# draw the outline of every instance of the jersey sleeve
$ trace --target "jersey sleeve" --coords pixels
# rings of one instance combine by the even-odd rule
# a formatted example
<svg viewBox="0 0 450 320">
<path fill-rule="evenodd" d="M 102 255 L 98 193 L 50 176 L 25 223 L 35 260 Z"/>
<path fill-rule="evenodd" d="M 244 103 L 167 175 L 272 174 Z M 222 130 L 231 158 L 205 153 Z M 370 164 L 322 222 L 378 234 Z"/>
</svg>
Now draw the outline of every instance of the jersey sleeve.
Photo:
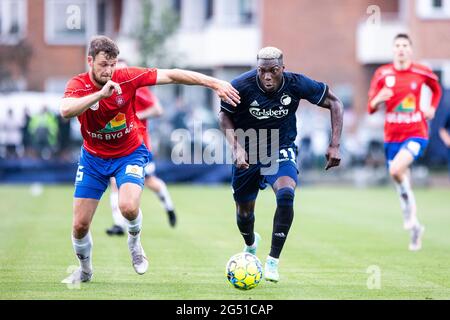
<svg viewBox="0 0 450 320">
<path fill-rule="evenodd" d="M 149 109 L 153 107 L 154 106 L 156 97 L 155 96 L 147 87 L 140 87 L 136 92 L 136 99 L 135 103 L 136 107 L 136 111 L 141 111 Z"/>
<path fill-rule="evenodd" d="M 298 74 L 294 74 L 294 78 L 296 90 L 298 95 L 298 98 L 306 100 L 313 104 L 317 105 L 321 105 L 325 100 L 328 94 L 328 87 L 325 83 L 316 81 L 304 75 Z"/>
<path fill-rule="evenodd" d="M 242 104 L 242 100 L 241 103 L 237 106 L 235 107 L 223 101 L 221 101 L 221 111 L 222 111 L 229 114 L 234 114 L 239 106 L 240 105 Z M 237 90 L 240 92 L 240 95 L 242 99 L 242 93 L 240 89 L 241 89 L 239 84 L 238 81 L 234 80 L 232 82 L 231 80 L 231 85 Z"/>
<path fill-rule="evenodd" d="M 131 68 L 126 68 L 126 77 L 129 78 L 125 81 L 130 81 L 136 89 L 137 88 L 149 86 L 152 86 L 156 84 L 157 76 L 157 69 L 155 68 L 149 68 L 129 67 Z"/>
<path fill-rule="evenodd" d="M 432 96 L 431 107 L 435 108 L 436 109 L 439 105 L 442 95 L 442 90 L 440 85 L 438 76 L 434 73 L 433 74 L 432 70 L 427 68 L 426 73 L 425 84 L 429 87 L 432 92 Z"/>
<path fill-rule="evenodd" d="M 78 98 L 82 97 L 86 95 L 87 89 L 85 85 L 81 79 L 76 78 L 72 78 L 66 85 L 66 86 L 63 98 Z"/>
</svg>

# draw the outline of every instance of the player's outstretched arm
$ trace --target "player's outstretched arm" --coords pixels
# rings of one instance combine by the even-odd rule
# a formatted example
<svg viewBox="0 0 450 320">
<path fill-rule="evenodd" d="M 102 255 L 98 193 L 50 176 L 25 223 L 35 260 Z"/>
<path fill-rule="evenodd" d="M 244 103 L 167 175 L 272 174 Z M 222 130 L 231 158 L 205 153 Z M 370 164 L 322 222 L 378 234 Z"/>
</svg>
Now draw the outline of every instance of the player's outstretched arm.
<svg viewBox="0 0 450 320">
<path fill-rule="evenodd" d="M 228 114 L 220 110 L 219 117 L 219 125 L 226 138 L 228 143 L 232 147 L 233 160 L 239 169 L 248 169 L 249 165 L 247 161 L 247 154 L 245 150 L 239 143 L 237 138 L 235 134 L 235 128 L 233 123 Z"/>
<path fill-rule="evenodd" d="M 331 142 L 328 148 L 326 155 L 327 160 L 327 164 L 325 169 L 327 170 L 333 167 L 339 166 L 341 158 L 340 159 L 339 151 L 340 141 L 342 132 L 343 122 L 343 105 L 339 98 L 329 89 L 328 95 L 324 101 L 320 106 L 324 108 L 329 109 L 331 114 L 331 121 L 332 131 Z"/>
<path fill-rule="evenodd" d="M 119 94 L 121 94 L 121 90 L 120 85 L 112 81 L 108 81 L 101 90 L 90 95 L 85 96 L 76 98 L 72 97 L 63 98 L 61 102 L 60 113 L 63 118 L 68 119 L 79 115 L 95 104 L 102 99 L 110 97 L 115 90 Z"/>
<path fill-rule="evenodd" d="M 231 105 L 235 106 L 240 103 L 239 93 L 230 83 L 197 72 L 179 69 L 158 69 L 156 84 L 175 84 L 196 85 L 200 85 L 214 90 L 221 100 Z"/>
</svg>

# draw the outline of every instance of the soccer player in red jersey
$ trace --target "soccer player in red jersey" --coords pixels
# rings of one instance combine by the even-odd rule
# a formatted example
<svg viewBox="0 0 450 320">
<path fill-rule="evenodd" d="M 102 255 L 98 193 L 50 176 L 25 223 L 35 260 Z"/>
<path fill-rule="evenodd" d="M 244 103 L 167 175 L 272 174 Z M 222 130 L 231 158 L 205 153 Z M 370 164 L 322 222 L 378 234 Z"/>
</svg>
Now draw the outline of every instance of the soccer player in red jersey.
<svg viewBox="0 0 450 320">
<path fill-rule="evenodd" d="M 150 91 L 148 87 L 141 87 L 136 91 L 135 104 L 136 115 L 140 122 L 139 128 L 145 145 L 150 152 L 151 150 L 151 140 L 147 129 L 148 119 L 158 117 L 163 114 L 163 109 L 157 97 Z M 177 219 L 173 202 L 167 187 L 166 183 L 155 175 L 155 165 L 154 161 L 150 161 L 144 169 L 145 178 L 144 185 L 155 193 L 165 209 L 168 216 L 170 226 L 175 227 Z M 111 190 L 110 197 L 110 202 L 114 224 L 113 226 L 106 230 L 108 235 L 124 235 L 126 228 L 126 223 L 119 209 L 118 202 L 118 189 L 114 178 L 111 178 L 110 183 Z M 122 68 L 127 67 L 127 63 L 120 58 L 117 67 Z"/>
<path fill-rule="evenodd" d="M 410 230 L 411 236 L 409 249 L 413 251 L 420 250 L 424 228 L 419 222 L 416 212 L 416 203 L 410 181 L 410 167 L 415 160 L 422 155 L 428 143 L 428 127 L 427 120 L 433 119 L 441 97 L 442 93 L 437 76 L 427 67 L 412 61 L 413 53 L 412 42 L 408 34 L 398 34 L 394 40 L 394 59 L 393 63 L 379 67 L 372 78 L 369 94 L 368 112 L 372 114 L 382 108 L 385 109 L 385 151 L 389 172 L 394 182 L 399 195 L 404 219 L 404 229 Z M 433 94 L 430 107 L 421 106 L 421 93 L 423 85 L 429 86 Z"/>
<path fill-rule="evenodd" d="M 67 118 L 78 117 L 84 142 L 82 147 L 78 169 L 76 176 L 73 209 L 73 219 L 72 242 L 81 266 L 62 282 L 71 284 L 90 281 L 93 273 L 92 264 L 92 238 L 89 230 L 92 219 L 101 197 L 107 187 L 110 178 L 115 177 L 119 190 L 119 209 L 127 221 L 128 243 L 134 269 L 139 274 L 145 273 L 148 268 L 148 262 L 140 241 L 142 218 L 140 207 L 140 198 L 144 181 L 144 168 L 151 159 L 152 155 L 142 142 L 142 138 L 139 132 L 139 123 L 134 111 L 136 91 L 138 88 L 152 85 L 173 84 L 200 85 L 214 90 L 219 97 L 235 106 L 240 102 L 238 92 L 227 82 L 195 72 L 177 69 L 135 68 L 135 67 L 116 69 L 119 50 L 114 41 L 104 36 L 97 36 L 92 39 L 89 46 L 87 61 L 90 70 L 73 78 L 68 82 L 60 108 L 61 117 Z"/>
</svg>

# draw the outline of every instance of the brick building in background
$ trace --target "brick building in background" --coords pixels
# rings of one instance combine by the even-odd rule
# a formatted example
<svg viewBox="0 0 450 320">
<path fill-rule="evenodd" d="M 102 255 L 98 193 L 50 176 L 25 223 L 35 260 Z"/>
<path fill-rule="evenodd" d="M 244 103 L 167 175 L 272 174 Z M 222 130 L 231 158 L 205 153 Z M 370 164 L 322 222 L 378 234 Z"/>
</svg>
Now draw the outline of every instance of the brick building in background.
<svg viewBox="0 0 450 320">
<path fill-rule="evenodd" d="M 61 92 L 64 88 L 66 81 L 75 74 L 86 71 L 86 43 L 91 36 L 98 33 L 102 33 L 114 37 L 119 29 L 122 0 L 1 0 L 0 5 L 0 73 L 2 77 L 0 84 L 0 91 L 11 91 L 20 90 Z"/>
<path fill-rule="evenodd" d="M 262 44 L 278 46 L 285 51 L 285 63 L 290 70 L 301 72 L 328 83 L 344 101 L 348 108 L 353 108 L 359 119 L 366 111 L 367 95 L 370 79 L 377 66 L 392 61 L 392 39 L 397 32 L 408 32 L 413 39 L 416 60 L 429 64 L 440 76 L 443 87 L 450 90 L 450 1 L 416 0 L 342 0 L 338 1 L 328 0 L 313 1 L 309 0 L 283 0 L 281 6 L 278 0 L 264 0 L 261 12 Z M 380 11 L 381 25 L 372 25 L 379 7 Z"/>
</svg>

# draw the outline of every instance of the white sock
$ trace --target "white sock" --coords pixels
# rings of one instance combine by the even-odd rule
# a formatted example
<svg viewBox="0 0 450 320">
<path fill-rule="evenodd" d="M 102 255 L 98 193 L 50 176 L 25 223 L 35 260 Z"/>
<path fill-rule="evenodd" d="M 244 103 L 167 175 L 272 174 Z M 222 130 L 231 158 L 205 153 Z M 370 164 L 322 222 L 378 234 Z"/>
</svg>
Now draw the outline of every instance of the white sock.
<svg viewBox="0 0 450 320">
<path fill-rule="evenodd" d="M 268 258 L 265 260 L 273 260 L 277 263 L 275 264 L 278 264 L 279 260 L 278 258 L 271 257 L 270 255 L 266 257 Z"/>
<path fill-rule="evenodd" d="M 110 202 L 114 224 L 119 226 L 125 229 L 126 227 L 126 222 L 120 211 L 118 203 L 119 201 L 118 196 L 118 192 L 114 191 L 113 190 L 110 194 Z"/>
<path fill-rule="evenodd" d="M 125 219 L 127 223 L 128 231 L 130 235 L 131 236 L 138 237 L 142 227 L 142 219 L 143 217 L 141 209 L 139 209 L 139 211 L 138 215 L 136 219 L 130 221 L 130 220 Z"/>
<path fill-rule="evenodd" d="M 404 217 L 410 216 L 413 222 L 414 221 L 413 225 L 416 226 L 420 224 L 417 218 L 416 211 L 417 210 L 416 205 L 415 197 L 410 184 L 409 177 L 406 175 L 401 183 L 394 181 L 395 186 L 397 190 L 400 200 L 401 208 L 403 212 Z"/>
<path fill-rule="evenodd" d="M 72 242 L 74 250 L 77 256 L 80 263 L 81 268 L 83 272 L 90 273 L 92 272 L 92 249 L 93 243 L 90 231 L 86 236 L 81 239 L 77 239 L 72 236 Z"/>
<path fill-rule="evenodd" d="M 173 211 L 174 209 L 173 203 L 169 193 L 167 187 L 165 183 L 162 183 L 160 191 L 156 193 L 163 205 L 166 211 Z"/>
</svg>

